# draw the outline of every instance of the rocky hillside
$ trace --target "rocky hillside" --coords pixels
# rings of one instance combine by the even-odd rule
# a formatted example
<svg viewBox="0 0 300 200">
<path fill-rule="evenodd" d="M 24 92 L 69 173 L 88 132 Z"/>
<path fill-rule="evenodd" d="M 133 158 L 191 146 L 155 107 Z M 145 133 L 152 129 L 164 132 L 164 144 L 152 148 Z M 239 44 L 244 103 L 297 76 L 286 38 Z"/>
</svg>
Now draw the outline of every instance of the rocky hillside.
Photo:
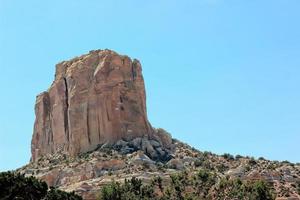
<svg viewBox="0 0 300 200">
<path fill-rule="evenodd" d="M 229 187 L 230 181 L 239 180 L 251 183 L 260 180 L 265 181 L 273 195 L 278 200 L 295 200 L 300 199 L 300 165 L 287 162 L 268 161 L 262 158 L 256 160 L 252 158 L 225 154 L 221 156 L 213 154 L 209 152 L 200 152 L 191 147 L 176 140 L 173 140 L 175 151 L 168 160 L 160 161 L 151 159 L 142 142 L 135 146 L 131 142 L 119 141 L 115 146 L 103 146 L 92 152 L 84 153 L 77 157 L 69 157 L 63 154 L 57 154 L 41 157 L 37 162 L 33 162 L 22 168 L 19 171 L 28 175 L 33 175 L 45 181 L 51 186 L 55 186 L 66 191 L 74 191 L 85 199 L 97 199 L 103 186 L 113 181 L 122 182 L 126 179 L 129 180 L 133 177 L 140 179 L 146 184 L 149 184 L 158 177 L 162 178 L 162 182 L 165 188 L 172 184 L 172 175 L 179 175 L 183 174 L 192 180 L 194 175 L 204 171 L 212 175 L 214 179 L 210 184 L 208 189 L 199 183 L 195 185 L 191 182 L 187 182 L 182 185 L 186 194 L 190 194 L 199 190 L 204 193 L 197 199 L 239 199 L 232 196 L 234 188 L 229 188 L 221 192 L 223 181 Z M 141 142 L 146 139 L 140 138 Z M 128 148 L 133 150 L 127 151 Z"/>
<path fill-rule="evenodd" d="M 300 199 L 300 165 L 286 162 L 278 162 L 239 156 L 234 157 L 228 154 L 221 156 L 206 152 L 201 152 L 172 138 L 170 134 L 163 130 L 153 128 L 147 118 L 146 105 L 146 95 L 141 66 L 138 60 L 132 60 L 127 56 L 120 55 L 110 50 L 97 50 L 73 59 L 59 63 L 56 67 L 55 80 L 48 90 L 37 96 L 35 109 L 36 117 L 31 147 L 32 155 L 31 163 L 17 170 L 27 176 L 32 175 L 47 182 L 48 186 L 54 186 L 66 191 L 74 191 L 85 199 L 97 199 L 101 188 L 113 181 L 123 182 L 134 177 L 140 179 L 145 184 L 150 186 L 159 176 L 160 186 L 151 192 L 152 199 L 255 199 L 254 194 L 269 196 L 261 199 Z M 268 190 L 266 194 L 264 187 Z"/>
</svg>

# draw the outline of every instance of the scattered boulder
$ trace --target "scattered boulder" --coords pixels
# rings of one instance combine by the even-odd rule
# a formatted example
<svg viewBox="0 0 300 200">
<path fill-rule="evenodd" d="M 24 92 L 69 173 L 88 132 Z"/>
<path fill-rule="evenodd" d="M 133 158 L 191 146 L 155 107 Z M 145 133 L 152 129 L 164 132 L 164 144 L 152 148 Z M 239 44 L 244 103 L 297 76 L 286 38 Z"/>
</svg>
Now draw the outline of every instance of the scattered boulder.
<svg viewBox="0 0 300 200">
<path fill-rule="evenodd" d="M 142 137 L 138 137 L 129 142 L 122 140 L 117 141 L 114 145 L 110 146 L 112 148 L 123 154 L 127 154 L 132 153 L 136 151 L 143 151 L 147 156 L 153 160 L 157 161 L 166 162 L 170 160 L 172 156 L 171 155 L 172 151 L 163 147 L 162 143 L 152 139 L 148 139 L 147 137 L 140 138 Z"/>
<path fill-rule="evenodd" d="M 128 146 L 128 142 L 127 142 L 123 140 L 120 140 L 116 142 L 114 146 L 116 147 L 114 148 L 118 148 L 121 149 Z"/>
<path fill-rule="evenodd" d="M 226 172 L 227 175 L 237 177 L 241 177 L 245 175 L 246 170 L 244 166 L 242 165 L 241 165 L 236 168 L 231 169 Z"/>
<path fill-rule="evenodd" d="M 141 149 L 148 155 L 150 155 L 151 158 L 155 158 L 157 156 L 156 152 L 154 148 L 151 144 L 149 140 L 147 138 L 143 138 L 142 141 Z"/>
<path fill-rule="evenodd" d="M 142 142 L 142 138 L 138 137 L 138 138 L 133 139 L 130 144 L 134 147 L 138 149 L 141 149 Z"/>
<path fill-rule="evenodd" d="M 148 156 L 143 153 L 145 152 L 140 151 L 136 153 L 138 154 L 132 158 L 131 163 L 134 164 L 140 165 L 147 164 L 153 165 L 156 163 L 148 157 Z"/>
<path fill-rule="evenodd" d="M 151 140 L 149 141 L 150 143 L 154 148 L 158 148 L 162 146 L 162 144 L 155 140 Z"/>
<path fill-rule="evenodd" d="M 182 161 L 179 159 L 171 159 L 167 164 L 168 167 L 174 169 L 178 170 L 182 170 L 184 169 L 184 165 Z"/>
<path fill-rule="evenodd" d="M 159 140 L 161 144 L 166 148 L 170 149 L 174 146 L 172 146 L 173 142 L 172 139 L 171 134 L 164 130 L 165 129 L 160 128 L 155 130 L 154 139 L 155 137 L 158 142 Z"/>
</svg>

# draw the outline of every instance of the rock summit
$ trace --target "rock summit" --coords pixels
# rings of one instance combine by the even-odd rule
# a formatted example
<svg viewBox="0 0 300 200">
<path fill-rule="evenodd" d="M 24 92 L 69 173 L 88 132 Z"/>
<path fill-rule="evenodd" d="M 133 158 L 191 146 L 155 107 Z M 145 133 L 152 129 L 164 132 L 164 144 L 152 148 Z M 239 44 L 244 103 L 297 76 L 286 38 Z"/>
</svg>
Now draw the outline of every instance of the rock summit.
<svg viewBox="0 0 300 200">
<path fill-rule="evenodd" d="M 139 61 L 135 59 L 133 60 L 127 56 L 120 55 L 113 51 L 109 50 L 96 50 L 70 60 L 62 62 L 56 65 L 55 79 L 49 89 L 37 96 L 35 108 L 36 117 L 31 145 L 32 161 L 36 161 L 40 157 L 48 154 L 63 153 L 71 156 L 75 156 L 81 153 L 91 151 L 102 145 L 114 144 L 121 141 L 130 142 L 137 138 L 143 138 L 153 143 L 158 142 L 158 152 L 161 152 L 162 147 L 170 148 L 172 141 L 170 136 L 158 130 L 153 129 L 147 118 L 146 103 L 146 94 L 141 65 Z M 153 146 L 149 145 L 147 151 L 154 151 Z"/>
</svg>

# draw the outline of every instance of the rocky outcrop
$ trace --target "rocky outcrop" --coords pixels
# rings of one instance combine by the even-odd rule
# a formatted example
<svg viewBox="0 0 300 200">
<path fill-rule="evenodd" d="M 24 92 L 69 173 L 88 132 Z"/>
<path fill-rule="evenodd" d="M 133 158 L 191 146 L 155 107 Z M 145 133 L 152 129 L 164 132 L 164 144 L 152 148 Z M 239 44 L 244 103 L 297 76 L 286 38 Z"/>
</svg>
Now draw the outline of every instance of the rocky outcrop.
<svg viewBox="0 0 300 200">
<path fill-rule="evenodd" d="M 135 152 L 139 150 L 143 151 L 143 153 L 153 160 L 157 161 L 166 162 L 172 159 L 172 154 L 174 150 L 174 145 L 171 139 L 170 143 L 163 143 L 165 142 L 164 137 L 162 139 L 158 138 L 156 140 L 154 139 L 150 139 L 146 137 L 136 137 L 136 138 L 130 141 L 120 140 L 116 142 L 113 144 L 105 144 L 98 148 L 102 149 L 109 148 L 110 148 L 120 152 L 120 153 L 124 155 Z M 160 134 L 162 129 L 157 129 L 159 130 L 154 130 L 154 135 L 157 135 L 156 136 Z"/>
<path fill-rule="evenodd" d="M 37 96 L 35 110 L 36 118 L 35 122 L 31 148 L 32 156 L 32 161 L 36 161 L 40 157 L 44 155 L 62 152 L 72 156 L 95 149 L 101 144 L 110 143 L 114 143 L 120 140 L 129 141 L 138 137 L 146 137 L 160 143 L 169 148 L 172 141 L 171 137 L 159 131 L 154 131 L 147 119 L 146 104 L 146 97 L 141 65 L 138 60 L 131 60 L 129 57 L 120 55 L 110 50 L 97 50 L 71 60 L 62 62 L 56 65 L 55 79 L 48 91 L 44 92 Z M 148 149 L 150 152 L 155 150 Z"/>
</svg>

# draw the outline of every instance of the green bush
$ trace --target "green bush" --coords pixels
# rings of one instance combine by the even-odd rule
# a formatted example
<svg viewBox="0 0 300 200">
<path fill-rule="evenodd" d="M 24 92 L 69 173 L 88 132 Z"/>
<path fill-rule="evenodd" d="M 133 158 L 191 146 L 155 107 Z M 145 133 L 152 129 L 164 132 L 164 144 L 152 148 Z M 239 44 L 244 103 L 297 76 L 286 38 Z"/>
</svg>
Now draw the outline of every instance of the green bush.
<svg viewBox="0 0 300 200">
<path fill-rule="evenodd" d="M 74 192 L 69 193 L 59 190 L 55 188 L 51 187 L 46 196 L 43 200 L 82 200 L 82 198 L 74 193 Z"/>
<path fill-rule="evenodd" d="M 48 192 L 48 187 L 46 183 L 35 178 L 31 176 L 26 178 L 23 174 L 11 172 L 0 172 L 0 200 L 11 200 L 15 199 L 24 200 L 82 200 L 82 198 L 74 193 L 70 193 L 64 192 L 54 188 L 50 188 Z"/>
<path fill-rule="evenodd" d="M 297 191 L 300 196 L 300 179 L 299 182 L 298 180 L 296 184 L 297 184 L 296 188 L 297 186 Z"/>
<path fill-rule="evenodd" d="M 275 199 L 270 189 L 267 184 L 263 181 L 259 180 L 260 181 L 242 181 L 239 179 L 230 179 L 224 178 L 220 181 L 217 193 L 217 199 L 224 199 L 226 194 L 226 198 L 232 199 L 236 198 L 240 199 L 251 200 L 271 200 Z"/>
<path fill-rule="evenodd" d="M 263 181 L 260 180 L 253 183 L 250 188 L 251 194 L 251 198 L 254 200 L 272 200 L 273 198 L 272 194 L 271 193 L 268 188 L 267 184 Z"/>
<path fill-rule="evenodd" d="M 196 159 L 194 163 L 195 167 L 199 167 L 202 166 L 203 161 L 199 159 L 197 159 L 197 161 Z"/>
<path fill-rule="evenodd" d="M 233 160 L 236 158 L 234 156 L 228 153 L 225 153 L 221 156 L 227 160 Z"/>
<path fill-rule="evenodd" d="M 8 172 L 4 172 L 0 173 L 0 198 L 1 200 L 18 199 L 24 199 L 39 200 L 43 198 L 47 193 L 47 191 L 48 187 L 46 183 L 38 180 L 33 177 L 25 177 L 25 176 L 18 173 Z"/>
<path fill-rule="evenodd" d="M 189 174 L 188 172 L 184 172 L 177 174 L 170 175 L 171 180 L 169 184 L 163 184 L 162 178 L 158 177 L 154 178 L 150 184 L 144 184 L 141 180 L 134 178 L 127 180 L 123 183 L 112 182 L 102 188 L 100 192 L 99 200 L 174 200 L 200 200 L 223 199 L 255 200 L 273 200 L 274 197 L 266 182 L 260 181 L 244 181 L 237 179 L 221 178 L 218 182 L 218 176 L 205 169 L 201 169 L 197 174 Z"/>
<path fill-rule="evenodd" d="M 114 181 L 107 185 L 102 188 L 100 192 L 99 200 L 149 200 L 154 198 L 154 192 L 152 183 L 150 186 L 145 186 L 143 185 L 141 180 L 134 177 L 130 180 L 125 180 L 125 184 L 121 184 L 119 183 Z"/>
<path fill-rule="evenodd" d="M 113 182 L 103 187 L 101 191 L 100 198 L 102 200 L 120 200 L 121 198 L 122 191 L 121 190 L 120 184 L 115 182 Z"/>
</svg>

